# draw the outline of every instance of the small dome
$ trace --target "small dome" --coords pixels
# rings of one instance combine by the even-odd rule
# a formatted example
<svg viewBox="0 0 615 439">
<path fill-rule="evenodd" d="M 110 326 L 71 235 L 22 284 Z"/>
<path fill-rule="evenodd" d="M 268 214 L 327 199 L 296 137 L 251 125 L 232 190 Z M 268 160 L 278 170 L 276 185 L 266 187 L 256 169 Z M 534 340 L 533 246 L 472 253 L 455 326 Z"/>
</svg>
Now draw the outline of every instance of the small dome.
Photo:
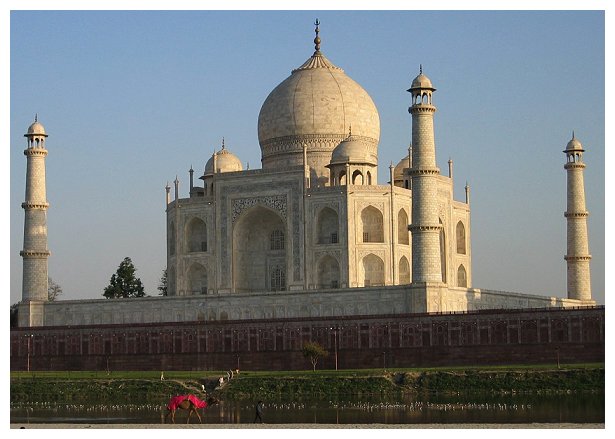
<svg viewBox="0 0 615 439">
<path fill-rule="evenodd" d="M 404 176 L 404 169 L 410 168 L 410 164 L 409 155 L 407 155 L 402 159 L 401 159 L 395 167 L 394 170 L 394 180 L 397 181 L 403 180 Z"/>
<path fill-rule="evenodd" d="M 30 125 L 27 131 L 27 135 L 34 135 L 47 136 L 44 126 L 39 122 L 36 119 L 35 122 Z"/>
<path fill-rule="evenodd" d="M 423 74 L 422 69 L 422 64 L 420 67 L 420 72 L 418 76 L 416 76 L 412 82 L 410 89 L 408 91 L 419 89 L 428 89 L 433 91 L 437 90 L 433 86 L 431 80 L 427 76 Z"/>
<path fill-rule="evenodd" d="M 352 135 L 343 141 L 333 150 L 330 165 L 343 164 L 366 164 L 377 165 L 377 155 L 373 152 L 369 151 L 371 150 L 369 141 L 362 140 L 361 137 Z"/>
<path fill-rule="evenodd" d="M 237 156 L 226 149 L 223 144 L 222 149 L 214 154 L 206 163 L 204 175 L 206 176 L 214 174 L 214 157 L 215 155 L 216 168 L 215 172 L 217 173 L 242 171 L 243 169 L 241 162 Z"/>
<path fill-rule="evenodd" d="M 564 152 L 575 151 L 579 151 L 583 152 L 585 150 L 584 149 L 580 141 L 575 137 L 574 132 L 572 138 L 570 141 L 569 141 Z"/>
</svg>

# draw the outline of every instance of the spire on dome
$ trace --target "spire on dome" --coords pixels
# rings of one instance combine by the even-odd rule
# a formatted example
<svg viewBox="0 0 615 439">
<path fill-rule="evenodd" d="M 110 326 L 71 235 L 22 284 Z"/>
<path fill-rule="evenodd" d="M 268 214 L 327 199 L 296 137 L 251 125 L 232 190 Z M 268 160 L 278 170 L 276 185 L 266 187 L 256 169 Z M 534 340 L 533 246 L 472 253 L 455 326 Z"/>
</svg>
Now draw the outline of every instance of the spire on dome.
<svg viewBox="0 0 615 439">
<path fill-rule="evenodd" d="M 422 64 L 420 64 L 420 70 L 419 74 L 423 74 L 422 68 Z"/>
<path fill-rule="evenodd" d="M 33 122 L 38 122 L 38 113 L 35 113 L 35 121 Z"/>
<path fill-rule="evenodd" d="M 320 23 L 318 19 L 317 18 L 314 24 L 316 27 L 315 26 L 315 31 L 316 37 L 314 38 L 315 48 L 315 52 L 318 53 L 320 52 L 320 46 L 321 40 L 319 36 L 319 25 Z"/>
</svg>

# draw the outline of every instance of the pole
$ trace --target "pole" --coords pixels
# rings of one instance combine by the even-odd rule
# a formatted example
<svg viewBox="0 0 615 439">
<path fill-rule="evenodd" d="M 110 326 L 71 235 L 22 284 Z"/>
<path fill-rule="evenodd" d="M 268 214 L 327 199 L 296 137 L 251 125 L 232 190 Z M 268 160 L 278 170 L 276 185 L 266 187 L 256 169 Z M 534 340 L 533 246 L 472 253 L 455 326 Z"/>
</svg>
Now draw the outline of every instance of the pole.
<svg viewBox="0 0 615 439">
<path fill-rule="evenodd" d="M 27 372 L 30 372 L 30 355 L 31 343 L 31 339 L 32 335 L 28 335 L 27 338 Z"/>
<path fill-rule="evenodd" d="M 338 329 L 336 328 L 334 333 L 334 337 L 335 357 L 335 366 L 336 372 L 338 369 L 338 364 L 337 345 L 337 333 Z"/>
</svg>

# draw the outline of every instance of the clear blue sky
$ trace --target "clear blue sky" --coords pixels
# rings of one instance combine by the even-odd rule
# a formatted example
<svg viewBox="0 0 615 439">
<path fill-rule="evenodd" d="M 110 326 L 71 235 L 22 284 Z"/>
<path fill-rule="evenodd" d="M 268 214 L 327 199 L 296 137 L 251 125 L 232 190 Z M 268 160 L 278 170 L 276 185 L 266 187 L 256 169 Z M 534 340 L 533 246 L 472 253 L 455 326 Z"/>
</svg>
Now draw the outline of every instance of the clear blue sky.
<svg viewBox="0 0 615 439">
<path fill-rule="evenodd" d="M 320 18 L 323 53 L 368 91 L 380 111 L 381 125 L 379 156 L 381 183 L 385 183 L 390 162 L 397 163 L 406 153 L 411 127 L 408 88 L 421 63 L 437 89 L 434 96 L 437 163 L 445 174 L 449 157 L 454 161 L 455 199 L 462 200 L 466 181 L 471 185 L 473 273 L 474 287 L 561 297 L 566 297 L 566 218 L 566 181 L 564 149 L 573 129 L 586 148 L 585 179 L 594 299 L 604 304 L 605 276 L 605 14 L 600 11 L 538 12 L 402 11 L 112 12 L 11 11 L 10 17 L 10 140 L 4 135 L 6 160 L 10 154 L 10 303 L 20 301 L 23 234 L 23 208 L 26 162 L 24 133 L 37 112 L 48 133 L 47 181 L 49 244 L 49 274 L 65 290 L 62 299 L 102 298 L 102 291 L 124 257 L 130 255 L 149 295 L 158 295 L 156 287 L 166 263 L 164 186 L 179 175 L 181 196 L 187 196 L 188 170 L 192 165 L 198 175 L 224 136 L 227 147 L 252 168 L 260 168 L 260 151 L 257 138 L 257 115 L 268 93 L 313 53 L 313 21 Z"/>
</svg>

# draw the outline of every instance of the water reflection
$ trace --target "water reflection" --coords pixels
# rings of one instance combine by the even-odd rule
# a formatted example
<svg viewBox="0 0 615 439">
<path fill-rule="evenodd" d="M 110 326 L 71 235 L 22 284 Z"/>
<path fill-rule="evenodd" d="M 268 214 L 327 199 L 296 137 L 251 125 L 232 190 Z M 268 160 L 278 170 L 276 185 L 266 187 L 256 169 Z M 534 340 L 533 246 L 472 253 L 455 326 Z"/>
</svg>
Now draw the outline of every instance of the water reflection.
<svg viewBox="0 0 615 439">
<path fill-rule="evenodd" d="M 443 396 L 383 398 L 375 397 L 291 402 L 282 400 L 266 401 L 263 418 L 266 423 L 365 424 L 385 424 L 470 423 L 605 423 L 604 393 L 585 394 L 509 395 L 451 395 Z M 99 404 L 95 405 L 41 403 L 25 406 L 11 406 L 11 423 L 93 423 L 106 424 L 130 423 L 164 424 L 166 411 L 163 404 Z M 204 423 L 251 423 L 254 418 L 254 403 L 243 401 L 230 401 L 226 400 L 201 412 Z M 178 411 L 176 415 L 176 423 L 184 423 L 187 418 L 187 412 Z"/>
</svg>

